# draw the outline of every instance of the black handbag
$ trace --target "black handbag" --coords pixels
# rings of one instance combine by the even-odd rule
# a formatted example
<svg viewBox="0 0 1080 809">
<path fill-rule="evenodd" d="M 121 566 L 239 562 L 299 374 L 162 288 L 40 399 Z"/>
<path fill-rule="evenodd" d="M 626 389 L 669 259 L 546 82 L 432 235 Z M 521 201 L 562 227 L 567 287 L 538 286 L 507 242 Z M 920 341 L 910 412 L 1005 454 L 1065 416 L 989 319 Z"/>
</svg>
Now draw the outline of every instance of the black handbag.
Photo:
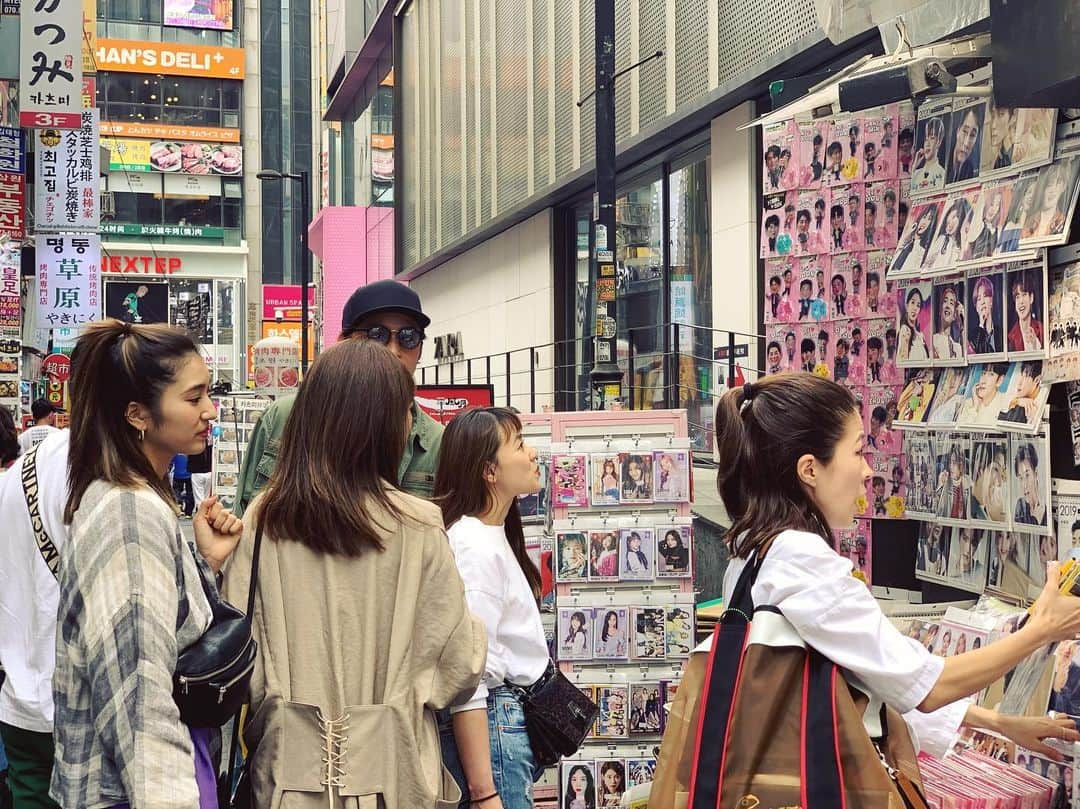
<svg viewBox="0 0 1080 809">
<path fill-rule="evenodd" d="M 174 679 L 173 697 L 179 709 L 181 721 L 190 726 L 220 728 L 236 714 L 248 697 L 250 680 L 255 664 L 257 645 L 252 636 L 250 618 L 222 599 L 216 589 L 210 586 L 196 560 L 204 592 L 212 610 L 212 622 L 202 636 L 178 656 Z M 253 600 L 257 570 L 253 563 L 249 603 Z M 257 533 L 254 560 L 256 564 L 260 537 Z"/>
<path fill-rule="evenodd" d="M 505 683 L 521 702 L 524 710 L 526 729 L 537 765 L 547 767 L 557 764 L 561 757 L 574 755 L 580 748 L 599 715 L 599 708 L 553 664 L 549 663 L 548 669 L 537 682 L 525 688 L 506 681 Z"/>
</svg>

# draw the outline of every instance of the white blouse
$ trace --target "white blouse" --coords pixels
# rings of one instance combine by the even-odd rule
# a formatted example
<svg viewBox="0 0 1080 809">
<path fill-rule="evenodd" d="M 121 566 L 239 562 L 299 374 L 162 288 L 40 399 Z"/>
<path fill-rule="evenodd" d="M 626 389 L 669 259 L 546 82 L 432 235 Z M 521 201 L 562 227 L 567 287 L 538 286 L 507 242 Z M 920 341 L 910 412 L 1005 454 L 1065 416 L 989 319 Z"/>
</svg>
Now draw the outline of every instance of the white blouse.
<svg viewBox="0 0 1080 809">
<path fill-rule="evenodd" d="M 918 642 L 902 635 L 883 613 L 867 586 L 852 575 L 853 563 L 832 550 L 818 535 L 788 529 L 777 536 L 769 550 L 751 592 L 755 607 L 769 605 L 778 607 L 803 640 L 827 658 L 856 677 L 872 694 L 904 715 L 913 732 L 914 740 L 928 753 L 942 755 L 957 732 L 970 703 L 964 699 L 930 714 L 920 714 L 916 709 L 928 695 L 943 671 L 944 659 L 932 655 Z M 724 601 L 729 604 L 736 584 L 746 564 L 745 560 L 732 559 L 724 578 Z"/>
<path fill-rule="evenodd" d="M 488 693 L 508 680 L 517 685 L 530 685 L 540 678 L 549 663 L 549 654 L 539 610 L 527 580 L 510 547 L 503 526 L 490 526 L 473 517 L 463 517 L 448 529 L 448 534 L 459 572 L 464 584 L 466 600 L 471 612 L 484 623 L 488 639 L 488 651 L 484 677 L 469 703 L 451 709 L 452 712 L 485 708 Z"/>
</svg>

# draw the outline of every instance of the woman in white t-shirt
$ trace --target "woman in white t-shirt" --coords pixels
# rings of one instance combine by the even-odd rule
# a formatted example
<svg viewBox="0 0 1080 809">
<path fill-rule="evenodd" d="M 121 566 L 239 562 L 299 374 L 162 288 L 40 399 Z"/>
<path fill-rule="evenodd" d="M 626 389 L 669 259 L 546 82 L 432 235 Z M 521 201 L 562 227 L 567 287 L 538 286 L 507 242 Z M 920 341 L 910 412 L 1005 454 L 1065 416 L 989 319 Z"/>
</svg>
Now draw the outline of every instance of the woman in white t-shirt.
<svg viewBox="0 0 1080 809">
<path fill-rule="evenodd" d="M 976 706 L 963 699 L 996 681 L 1030 654 L 1053 641 L 1073 638 L 1080 630 L 1080 600 L 1058 594 L 1058 563 L 1048 565 L 1048 583 L 1025 626 L 1015 633 L 976 650 L 944 659 L 932 656 L 922 645 L 902 635 L 883 613 L 867 586 L 852 575 L 853 562 L 834 551 L 833 531 L 852 526 L 872 471 L 866 460 L 866 442 L 859 408 L 847 388 L 809 374 L 787 374 L 766 378 L 728 392 L 718 404 L 715 423 L 719 456 L 718 489 L 733 523 L 727 535 L 732 560 L 724 576 L 724 599 L 728 603 L 749 557 L 756 552 L 766 553 L 751 594 L 755 607 L 776 606 L 806 644 L 843 669 L 849 681 L 906 716 L 918 746 L 941 755 L 960 724 L 985 728 L 1009 737 L 1056 760 L 1060 758 L 1042 741 L 1047 738 L 1080 739 L 1071 721 L 1006 716 Z"/>
<path fill-rule="evenodd" d="M 451 710 L 452 734 L 443 722 L 443 760 L 466 796 L 461 805 L 484 809 L 532 809 L 532 785 L 539 773 L 525 728 L 523 706 L 507 683 L 528 688 L 548 673 L 551 663 L 538 606 L 542 575 L 527 554 L 517 497 L 536 493 L 542 485 L 536 450 L 523 441 L 521 421 L 511 410 L 485 407 L 465 412 L 450 422 L 443 436 L 435 488 L 471 612 L 483 621 L 489 639 L 484 679 L 470 701 Z"/>
</svg>

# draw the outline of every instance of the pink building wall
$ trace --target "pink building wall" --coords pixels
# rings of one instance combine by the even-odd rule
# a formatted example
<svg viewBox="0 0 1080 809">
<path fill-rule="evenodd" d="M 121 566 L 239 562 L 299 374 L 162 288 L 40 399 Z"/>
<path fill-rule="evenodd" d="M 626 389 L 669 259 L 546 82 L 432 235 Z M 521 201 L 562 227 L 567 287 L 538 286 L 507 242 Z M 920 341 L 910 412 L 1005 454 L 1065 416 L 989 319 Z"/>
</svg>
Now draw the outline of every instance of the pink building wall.
<svg viewBox="0 0 1080 809">
<path fill-rule="evenodd" d="M 311 251 L 322 263 L 322 310 L 320 344 L 324 349 L 334 344 L 340 332 L 342 312 L 348 299 L 357 288 L 369 282 L 393 277 L 394 259 L 393 209 L 384 207 L 331 206 L 321 210 L 309 227 L 309 243 Z"/>
</svg>

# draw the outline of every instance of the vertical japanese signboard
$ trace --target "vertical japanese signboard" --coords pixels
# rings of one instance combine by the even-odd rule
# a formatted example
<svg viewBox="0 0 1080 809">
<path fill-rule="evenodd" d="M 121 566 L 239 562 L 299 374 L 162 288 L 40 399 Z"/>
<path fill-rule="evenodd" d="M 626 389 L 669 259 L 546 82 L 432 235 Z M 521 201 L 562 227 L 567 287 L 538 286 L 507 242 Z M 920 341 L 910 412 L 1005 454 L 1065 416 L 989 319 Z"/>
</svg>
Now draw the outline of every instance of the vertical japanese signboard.
<svg viewBox="0 0 1080 809">
<path fill-rule="evenodd" d="M 21 249 L 19 245 L 10 241 L 0 243 L 0 335 L 19 335 L 21 326 L 21 306 L 20 283 Z"/>
<path fill-rule="evenodd" d="M 96 108 L 81 111 L 82 127 L 76 130 L 45 129 L 36 131 L 35 231 L 40 232 L 69 232 L 78 231 L 97 232 L 100 224 L 99 197 L 99 151 L 98 118 L 99 112 Z"/>
<path fill-rule="evenodd" d="M 95 234 L 58 234 L 38 239 L 37 258 L 37 283 L 36 290 L 38 318 L 43 327 L 79 327 L 96 319 L 100 311 L 100 237 Z"/>
<path fill-rule="evenodd" d="M 26 0 L 22 5 L 20 18 L 20 126 L 35 128 L 77 129 L 82 125 L 81 112 L 83 0 Z"/>
</svg>

